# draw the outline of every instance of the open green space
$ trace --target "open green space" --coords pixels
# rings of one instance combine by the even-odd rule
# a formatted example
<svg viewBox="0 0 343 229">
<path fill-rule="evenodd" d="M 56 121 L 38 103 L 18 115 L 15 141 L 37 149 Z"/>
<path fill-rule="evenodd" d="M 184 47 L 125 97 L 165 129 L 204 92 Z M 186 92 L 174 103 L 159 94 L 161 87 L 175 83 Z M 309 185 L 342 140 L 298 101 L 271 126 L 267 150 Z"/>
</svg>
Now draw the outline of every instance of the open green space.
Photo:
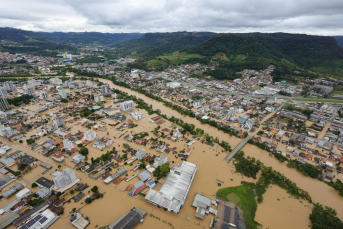
<svg viewBox="0 0 343 229">
<path fill-rule="evenodd" d="M 243 216 L 245 221 L 249 227 L 250 228 L 257 228 L 260 224 L 254 220 L 256 211 L 257 209 L 257 203 L 256 203 L 254 191 L 246 186 L 238 186 L 236 187 L 229 187 L 218 190 L 216 194 L 217 197 L 224 200 L 225 201 L 231 201 L 241 208 L 243 211 Z"/>
</svg>

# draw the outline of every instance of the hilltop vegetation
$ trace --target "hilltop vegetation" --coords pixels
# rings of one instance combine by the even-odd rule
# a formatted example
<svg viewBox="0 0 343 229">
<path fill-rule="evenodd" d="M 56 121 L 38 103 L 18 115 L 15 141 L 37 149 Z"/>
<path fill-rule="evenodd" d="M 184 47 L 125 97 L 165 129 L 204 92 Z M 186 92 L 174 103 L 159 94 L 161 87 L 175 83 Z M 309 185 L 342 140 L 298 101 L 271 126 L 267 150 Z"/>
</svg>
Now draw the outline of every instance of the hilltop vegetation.
<svg viewBox="0 0 343 229">
<path fill-rule="evenodd" d="M 21 43 L 36 41 L 43 42 L 51 42 L 53 41 L 58 42 L 78 44 L 94 44 L 103 45 L 114 44 L 135 38 L 141 37 L 144 34 L 138 33 L 110 33 L 88 32 L 70 32 L 66 33 L 62 32 L 36 32 L 17 29 L 11 28 L 0 28 L 0 40 L 8 40 Z"/>
<path fill-rule="evenodd" d="M 218 34 L 207 32 L 176 32 L 174 33 L 148 33 L 139 38 L 134 39 L 118 44 L 118 52 L 123 55 L 132 55 L 140 57 L 153 57 L 167 53 L 172 53 L 186 48 L 190 46 L 199 44 L 207 40 L 211 37 Z"/>
<path fill-rule="evenodd" d="M 343 36 L 337 36 L 333 37 L 336 39 L 338 45 L 342 47 L 343 47 Z"/>
<path fill-rule="evenodd" d="M 319 74 L 325 74 L 336 75 L 343 74 L 342 66 L 343 62 L 343 48 L 338 46 L 336 41 L 333 37 L 315 36 L 300 34 L 296 34 L 274 33 L 270 34 L 254 33 L 246 34 L 223 34 L 211 38 L 201 44 L 185 49 L 186 53 L 195 54 L 214 58 L 212 60 L 220 63 L 220 66 L 215 71 L 207 73 L 219 79 L 232 79 L 236 77 L 235 72 L 243 70 L 245 68 L 260 70 L 271 64 L 278 66 L 273 74 L 275 79 L 280 80 L 283 78 L 297 80 L 297 77 L 315 77 Z M 218 53 L 221 53 L 222 59 L 218 60 Z M 301 73 L 294 74 L 295 69 Z"/>
</svg>

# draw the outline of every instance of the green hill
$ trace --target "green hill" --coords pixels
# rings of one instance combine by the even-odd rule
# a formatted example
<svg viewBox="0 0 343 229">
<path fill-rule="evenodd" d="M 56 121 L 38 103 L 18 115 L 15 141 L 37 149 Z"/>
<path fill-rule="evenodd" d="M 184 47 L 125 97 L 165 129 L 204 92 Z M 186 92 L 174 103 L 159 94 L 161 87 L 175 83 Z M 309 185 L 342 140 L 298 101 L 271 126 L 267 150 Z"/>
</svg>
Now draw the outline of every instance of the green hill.
<svg viewBox="0 0 343 229">
<path fill-rule="evenodd" d="M 129 40 L 135 38 L 141 37 L 144 34 L 138 33 L 110 33 L 88 32 L 79 32 L 81 33 L 74 32 L 70 32 L 66 33 L 62 32 L 54 32 L 50 33 L 44 32 L 38 32 L 36 34 L 49 39 L 56 41 L 69 43 L 80 44 L 84 44 L 105 45 L 114 44 Z"/>
<path fill-rule="evenodd" d="M 337 45 L 335 38 L 324 36 L 315 36 L 300 34 L 273 33 L 269 34 L 257 33 L 249 33 L 247 34 L 224 34 L 213 37 L 202 43 L 196 46 L 190 47 L 184 50 L 189 54 L 197 54 L 212 58 L 212 60 L 220 63 L 219 67 L 214 71 L 207 73 L 219 79 L 232 79 L 237 77 L 235 72 L 240 71 L 246 68 L 255 69 L 263 69 L 270 64 L 274 64 L 278 67 L 274 72 L 275 80 L 279 80 L 284 78 L 295 81 L 300 77 L 314 77 L 319 74 L 338 76 L 343 76 L 343 48 Z M 224 56 L 226 60 L 222 58 L 218 60 L 218 52 L 222 57 Z M 293 74 L 295 70 L 300 71 L 300 74 Z"/>
<path fill-rule="evenodd" d="M 130 41 L 123 42 L 117 45 L 119 53 L 129 55 L 133 55 L 141 57 L 149 57 L 156 56 L 167 53 L 172 53 L 176 51 L 184 49 L 190 46 L 197 45 L 218 34 L 207 32 L 175 32 L 173 33 L 148 33 L 139 38 L 128 40 Z"/>
<path fill-rule="evenodd" d="M 334 37 L 336 40 L 338 45 L 342 47 L 343 47 L 343 36 L 334 36 Z"/>
<path fill-rule="evenodd" d="M 0 40 L 9 40 L 21 43 L 26 42 L 36 41 L 47 42 L 51 41 L 67 43 L 80 44 L 78 43 L 87 44 L 96 44 L 103 45 L 114 44 L 136 38 L 140 37 L 144 34 L 138 33 L 110 33 L 88 32 L 70 32 L 66 33 L 62 32 L 36 32 L 17 29 L 5 27 L 6 28 L 0 28 Z"/>
</svg>

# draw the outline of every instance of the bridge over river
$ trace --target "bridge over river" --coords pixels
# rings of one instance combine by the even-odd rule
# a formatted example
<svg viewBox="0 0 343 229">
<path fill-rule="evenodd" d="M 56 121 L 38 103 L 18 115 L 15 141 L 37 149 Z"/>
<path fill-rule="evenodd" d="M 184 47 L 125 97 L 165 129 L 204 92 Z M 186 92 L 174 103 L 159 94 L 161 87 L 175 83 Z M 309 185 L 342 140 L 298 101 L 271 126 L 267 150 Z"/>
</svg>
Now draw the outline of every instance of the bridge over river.
<svg viewBox="0 0 343 229">
<path fill-rule="evenodd" d="M 239 143 L 233 150 L 230 154 L 226 156 L 224 160 L 228 162 L 230 162 L 230 160 L 234 157 L 236 153 L 240 151 L 245 145 L 253 136 L 248 135 L 248 136 Z"/>
</svg>

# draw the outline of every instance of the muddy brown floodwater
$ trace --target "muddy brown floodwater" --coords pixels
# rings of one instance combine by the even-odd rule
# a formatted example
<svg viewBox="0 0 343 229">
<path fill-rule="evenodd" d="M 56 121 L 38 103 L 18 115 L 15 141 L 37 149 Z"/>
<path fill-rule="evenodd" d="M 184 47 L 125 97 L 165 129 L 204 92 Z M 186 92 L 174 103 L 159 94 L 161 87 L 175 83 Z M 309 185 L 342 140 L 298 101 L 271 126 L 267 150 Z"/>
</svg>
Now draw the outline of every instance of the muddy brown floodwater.
<svg viewBox="0 0 343 229">
<path fill-rule="evenodd" d="M 130 209 L 134 207 L 138 207 L 160 218 L 160 220 L 149 216 L 144 217 L 144 222 L 138 225 L 137 229 L 148 228 L 161 228 L 172 229 L 172 227 L 163 222 L 163 220 L 173 224 L 174 228 L 194 228 L 201 229 L 208 228 L 212 215 L 206 215 L 203 221 L 194 216 L 196 208 L 191 207 L 195 194 L 200 192 L 214 200 L 216 191 L 220 188 L 214 179 L 218 179 L 224 182 L 221 187 L 239 186 L 242 180 L 252 182 L 257 182 L 251 178 L 242 177 L 239 173 L 231 173 L 230 165 L 223 160 L 226 154 L 215 148 L 196 141 L 191 147 L 193 151 L 187 160 L 196 164 L 198 169 L 184 205 L 178 214 L 164 211 L 151 204 L 147 203 L 142 196 L 133 197 L 124 192 L 127 185 L 139 182 L 137 177 L 129 182 L 121 182 L 118 186 L 112 183 L 107 185 L 100 179 L 96 180 L 90 178 L 84 173 L 76 171 L 77 177 L 81 179 L 81 183 L 87 183 L 90 187 L 83 192 L 87 195 L 92 186 L 97 185 L 100 192 L 106 192 L 103 198 L 97 200 L 86 206 L 83 199 L 78 203 L 73 202 L 64 204 L 64 213 L 58 221 L 53 224 L 51 228 L 62 228 L 69 229 L 74 228 L 69 222 L 70 217 L 68 213 L 74 208 L 81 208 L 80 212 L 85 216 L 89 216 L 91 224 L 89 228 L 99 227 L 108 225 L 117 219 Z M 291 198 L 285 191 L 273 185 L 264 195 L 264 202 L 257 207 L 256 221 L 261 223 L 265 227 L 282 229 L 295 228 L 305 228 L 309 223 L 308 219 L 312 206 L 307 207 L 308 203 Z M 301 188 L 309 192 L 314 202 L 318 202 L 336 209 L 339 217 L 343 220 L 343 200 L 334 189 L 319 181 L 305 177 L 294 169 L 289 168 L 274 158 L 270 157 L 268 153 L 252 145 L 246 145 L 243 149 L 246 155 L 259 159 L 267 166 L 271 166 L 297 184 Z M 203 125 L 196 119 L 182 116 L 174 110 L 166 107 L 160 102 L 151 99 L 143 95 L 125 88 L 114 85 L 110 80 L 98 79 L 113 87 L 134 95 L 152 105 L 154 109 L 160 109 L 163 114 L 176 117 L 203 129 L 207 133 L 222 140 L 228 141 L 234 147 L 242 140 L 224 133 L 208 125 Z M 121 155 L 124 143 L 129 144 L 132 148 L 137 149 L 145 148 L 147 154 L 161 155 L 149 146 L 144 147 L 123 140 L 118 136 L 153 130 L 157 125 L 148 121 L 149 117 L 153 117 L 154 115 L 149 116 L 146 111 L 136 109 L 135 111 L 143 114 L 145 118 L 139 121 L 133 120 L 139 127 L 119 131 L 109 125 L 105 132 L 96 131 L 98 137 L 109 136 L 114 140 L 114 145 Z M 72 168 L 75 164 L 68 157 L 64 162 L 58 163 L 40 154 L 40 150 L 32 151 L 25 143 L 21 144 L 10 142 L 6 139 L 0 138 L 4 143 L 12 146 L 13 150 L 21 150 L 35 157 L 41 161 L 51 164 L 54 168 L 42 176 L 50 179 L 54 177 L 49 173 L 55 170 L 61 164 L 63 170 L 68 167 Z M 37 167 L 23 177 L 32 191 L 37 191 L 39 188 L 31 188 L 31 183 L 40 177 L 44 169 Z M 172 142 L 166 139 L 160 139 L 173 147 L 177 147 L 178 151 L 187 147 L 185 141 Z M 89 158 L 96 158 L 105 152 L 92 147 L 93 142 L 88 145 L 89 151 Z M 71 133 L 88 130 L 84 127 L 75 125 L 75 123 L 67 123 L 67 127 L 71 127 Z M 182 161 L 171 153 L 167 155 L 171 165 L 180 163 Z M 12 196 L 11 198 L 0 200 L 0 209 L 16 197 Z M 136 173 L 130 170 L 135 166 L 126 165 L 129 177 Z M 171 123 L 167 121 L 160 128 L 171 128 Z M 65 196 L 66 201 L 77 194 L 69 194 Z M 115 124 L 114 120 L 104 119 L 105 122 Z M 38 139 L 38 143 L 44 141 L 48 136 Z M 26 135 L 26 138 L 36 132 L 32 131 Z M 290 226 L 291 221 L 296 223 Z M 160 186 L 153 189 L 159 190 Z M 106 106 L 112 105 L 106 102 Z"/>
</svg>

